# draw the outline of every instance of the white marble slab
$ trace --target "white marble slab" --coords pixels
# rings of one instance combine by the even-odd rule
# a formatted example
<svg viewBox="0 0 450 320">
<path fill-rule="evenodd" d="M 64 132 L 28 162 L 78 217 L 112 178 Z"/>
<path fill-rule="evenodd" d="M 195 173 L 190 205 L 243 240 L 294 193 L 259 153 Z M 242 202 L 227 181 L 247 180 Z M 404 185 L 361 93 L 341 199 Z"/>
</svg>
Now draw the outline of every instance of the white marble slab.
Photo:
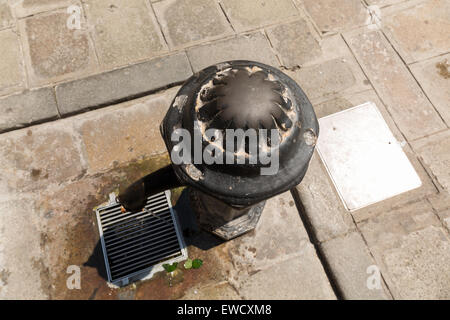
<svg viewBox="0 0 450 320">
<path fill-rule="evenodd" d="M 317 147 L 318 152 L 347 210 L 351 211 L 359 209 L 421 186 L 421 181 L 415 170 L 399 144 L 394 137 L 387 124 L 373 102 L 368 102 L 363 104 L 319 119 L 320 131 Z"/>
</svg>

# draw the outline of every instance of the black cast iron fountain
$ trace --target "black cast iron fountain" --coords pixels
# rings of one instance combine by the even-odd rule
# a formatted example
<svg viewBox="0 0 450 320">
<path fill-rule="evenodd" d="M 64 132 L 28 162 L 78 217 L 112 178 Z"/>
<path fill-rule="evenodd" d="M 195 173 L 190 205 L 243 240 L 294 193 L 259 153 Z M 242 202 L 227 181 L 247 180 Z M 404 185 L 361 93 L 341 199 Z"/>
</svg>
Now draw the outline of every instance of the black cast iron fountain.
<svg viewBox="0 0 450 320">
<path fill-rule="evenodd" d="M 141 210 L 148 196 L 169 189 L 181 186 L 189 186 L 191 206 L 196 213 L 201 227 L 226 240 L 236 237 L 255 228 L 264 207 L 265 200 L 292 188 L 301 182 L 307 170 L 319 132 L 318 122 L 311 104 L 302 90 L 292 79 L 278 69 L 254 61 L 229 61 L 205 68 L 187 80 L 177 94 L 161 125 L 161 132 L 168 150 L 172 155 L 172 164 L 140 179 L 118 196 L 118 201 L 128 210 Z M 172 141 L 179 129 L 184 129 L 195 142 L 175 160 L 173 154 L 180 140 Z M 230 134 L 240 130 L 244 132 L 254 132 L 257 139 L 252 141 L 250 134 L 230 147 L 222 142 L 236 139 Z M 213 163 L 201 160 L 206 151 L 217 160 Z M 258 157 L 265 150 L 271 162 Z M 178 161 L 180 157 L 192 161 Z M 212 136 L 210 128 L 217 134 Z"/>
</svg>

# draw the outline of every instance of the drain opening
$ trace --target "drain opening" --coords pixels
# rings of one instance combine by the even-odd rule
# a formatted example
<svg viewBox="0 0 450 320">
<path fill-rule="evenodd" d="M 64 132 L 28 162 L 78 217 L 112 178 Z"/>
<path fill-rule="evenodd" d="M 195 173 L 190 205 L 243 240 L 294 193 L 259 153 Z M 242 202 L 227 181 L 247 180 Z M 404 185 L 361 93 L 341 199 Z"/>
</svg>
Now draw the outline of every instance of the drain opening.
<svg viewBox="0 0 450 320">
<path fill-rule="evenodd" d="M 170 263 L 187 259 L 187 252 L 177 220 L 170 202 L 170 190 L 149 197 L 143 210 L 139 212 L 121 212 L 121 203 L 113 202 L 96 210 L 98 224 L 108 278 L 109 282 L 118 285 L 125 285 L 130 282 L 149 278 L 156 272 L 163 270 L 162 263 Z"/>
</svg>

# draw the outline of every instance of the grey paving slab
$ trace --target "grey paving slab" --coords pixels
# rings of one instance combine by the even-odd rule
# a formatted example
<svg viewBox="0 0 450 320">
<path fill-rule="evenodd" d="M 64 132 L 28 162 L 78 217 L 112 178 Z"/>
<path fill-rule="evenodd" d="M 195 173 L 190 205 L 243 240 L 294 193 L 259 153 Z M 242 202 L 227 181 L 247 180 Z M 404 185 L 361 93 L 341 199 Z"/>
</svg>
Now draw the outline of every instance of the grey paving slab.
<svg viewBox="0 0 450 320">
<path fill-rule="evenodd" d="M 66 10 L 62 9 L 28 17 L 19 21 L 19 25 L 20 35 L 23 46 L 25 64 L 27 69 L 30 85 L 34 87 L 52 82 L 83 76 L 97 72 L 97 62 L 92 42 L 90 38 L 83 19 L 83 15 L 81 15 L 81 29 L 68 29 L 67 24 L 69 15 Z"/>
<path fill-rule="evenodd" d="M 393 8 L 394 12 L 390 14 L 384 10 L 382 18 L 384 32 L 406 63 L 410 63 L 432 57 L 441 54 L 450 52 L 450 40 L 448 34 L 450 27 L 449 17 L 450 15 L 450 3 L 445 0 L 431 0 L 424 1 L 404 10 L 395 11 L 395 7 Z"/>
<path fill-rule="evenodd" d="M 340 35 L 336 35 L 322 39 L 319 43 L 321 50 L 315 56 L 308 55 L 309 59 L 305 59 L 301 69 L 285 70 L 304 90 L 310 101 L 314 103 L 318 103 L 329 100 L 340 95 L 352 93 L 361 92 L 371 88 L 370 84 L 352 54 L 345 42 Z"/>
<path fill-rule="evenodd" d="M 149 61 L 82 79 L 62 84 L 56 87 L 56 92 L 60 113 L 63 115 L 75 113 L 88 108 L 102 106 L 114 103 L 126 98 L 145 94 L 185 80 L 192 75 L 191 68 L 185 52 L 158 58 Z"/>
<path fill-rule="evenodd" d="M 34 123 L 57 118 L 58 117 L 58 113 L 55 95 L 53 88 L 44 88 L 24 92 L 19 94 L 8 96 L 4 98 L 0 98 L 0 132 L 18 128 L 29 125 Z"/>
<path fill-rule="evenodd" d="M 10 1 L 12 9 L 14 8 L 16 16 L 21 18 L 39 13 L 48 11 L 53 10 L 59 8 L 66 8 L 73 4 L 80 5 L 78 1 L 68 0 L 20 0 L 18 1 L 14 0 Z"/>
<path fill-rule="evenodd" d="M 268 200 L 257 226 L 255 230 L 248 234 L 234 240 L 230 245 L 229 253 L 230 257 L 237 269 L 252 272 L 268 268 L 292 257 L 297 256 L 302 252 L 309 243 L 308 236 L 302 222 L 293 198 L 289 191 Z"/>
<path fill-rule="evenodd" d="M 315 153 L 311 161 L 307 172 L 302 182 L 296 188 L 305 211 L 304 213 L 309 221 L 318 241 L 324 241 L 347 233 L 354 229 L 355 227 L 350 213 L 346 211 L 326 171 L 323 166 L 319 156 Z"/>
<path fill-rule="evenodd" d="M 450 192 L 447 190 L 441 190 L 438 194 L 428 197 L 428 199 L 433 207 L 437 212 L 440 212 L 450 208 Z"/>
<path fill-rule="evenodd" d="M 450 54 L 439 56 L 422 62 L 411 64 L 410 69 L 428 97 L 448 126 L 450 126 L 450 109 L 449 105 L 450 97 Z"/>
<path fill-rule="evenodd" d="M 311 17 L 322 33 L 333 32 L 352 28 L 364 25 L 367 21 L 368 15 L 367 11 L 360 0 L 349 0 L 345 1 L 335 0 L 295 0 L 298 6 L 302 7 Z"/>
<path fill-rule="evenodd" d="M 360 29 L 344 34 L 344 36 L 362 68 L 380 97 L 385 103 L 394 120 L 408 140 L 413 140 L 428 135 L 446 128 L 442 120 L 426 97 L 421 89 L 415 80 L 389 43 L 385 39 L 382 34 L 377 31 L 372 31 L 365 29 Z"/>
<path fill-rule="evenodd" d="M 2 226 L 9 226 L 6 228 L 0 228 L 0 299 L 4 300 L 21 299 L 47 299 L 48 296 L 43 288 L 47 285 L 43 279 L 37 267 L 40 263 L 42 257 L 42 253 L 40 249 L 40 243 L 39 214 L 33 209 L 33 200 L 23 196 L 20 198 L 14 198 L 7 201 L 0 201 L 0 209 L 4 214 L 0 215 L 0 222 Z"/>
<path fill-rule="evenodd" d="M 58 184 L 64 181 L 69 181 L 83 173 L 84 167 L 84 160 L 81 148 L 75 132 L 70 124 L 59 121 L 10 132 L 0 135 L 0 170 L 3 176 L 3 182 L 6 183 L 8 193 L 17 194 L 34 191 L 53 184 Z"/>
<path fill-rule="evenodd" d="M 334 239 L 321 243 L 322 250 L 336 280 L 337 284 L 341 291 L 344 299 L 351 300 L 383 300 L 391 298 L 389 292 L 383 283 L 383 279 L 377 279 L 380 287 L 368 285 L 371 268 L 376 264 L 368 249 L 361 235 L 356 231 Z"/>
<path fill-rule="evenodd" d="M 217 39 L 232 34 L 233 31 L 221 9 L 216 1 L 202 0 L 166 0 L 158 2 L 152 4 L 161 27 L 171 48 L 178 48 L 192 45 L 204 41 Z"/>
<path fill-rule="evenodd" d="M 94 1 L 84 1 L 84 8 L 86 9 L 87 21 L 92 30 L 97 52 L 99 57 L 100 63 L 106 67 L 116 67 L 152 57 L 167 51 L 167 46 L 163 38 L 158 24 L 151 8 L 145 0 L 130 1 L 110 0 L 98 0 Z"/>
<path fill-rule="evenodd" d="M 238 32 L 243 32 L 279 22 L 281 22 L 298 15 L 298 13 L 292 1 L 288 0 L 271 0 L 267 1 L 255 0 L 248 0 L 244 1 L 236 0 L 220 0 L 220 3 L 228 17 L 234 28 Z"/>
<path fill-rule="evenodd" d="M 107 170 L 134 160 L 139 159 L 166 152 L 166 147 L 160 133 L 159 126 L 179 88 L 175 87 L 157 94 L 87 113 L 66 119 L 74 124 L 82 142 L 82 146 L 85 152 L 88 166 L 88 172 L 93 173 Z"/>
<path fill-rule="evenodd" d="M 14 19 L 12 15 L 12 12 L 7 0 L 1 0 L 0 3 L 0 30 L 6 28 L 10 27 L 14 25 Z"/>
<path fill-rule="evenodd" d="M 303 19 L 286 24 L 283 24 L 267 29 L 267 34 L 273 46 L 280 58 L 283 66 L 290 68 L 303 65 L 308 62 L 316 58 L 322 54 L 320 45 L 314 34 L 313 29 L 308 24 L 305 19 Z"/>
<path fill-rule="evenodd" d="M 364 82 L 364 77 L 355 61 L 349 56 L 340 58 L 329 60 L 319 64 L 306 66 L 294 72 L 287 71 L 299 84 L 311 101 L 315 102 L 324 101 L 341 94 L 354 93 L 368 89 L 368 82 Z"/>
<path fill-rule="evenodd" d="M 418 153 L 425 166 L 430 170 L 432 175 L 436 180 L 440 186 L 448 191 L 450 190 L 450 129 L 414 142 L 412 144 L 413 149 Z"/>
<path fill-rule="evenodd" d="M 255 32 L 247 35 L 242 35 L 231 39 L 219 41 L 204 45 L 191 48 L 187 50 L 187 54 L 194 70 L 196 72 L 208 66 L 218 63 L 230 60 L 251 60 L 263 63 L 277 67 L 279 63 L 267 39 L 263 33 L 259 32 Z"/>
<path fill-rule="evenodd" d="M 257 272 L 244 281 L 238 290 L 244 299 L 252 299 L 271 300 L 275 299 L 296 300 L 319 299 L 333 300 L 336 299 L 335 295 L 312 245 L 308 244 L 299 256 L 278 264 L 268 269 Z"/>
<path fill-rule="evenodd" d="M 391 5 L 405 1 L 408 1 L 406 0 L 366 0 L 366 2 L 369 6 L 370 5 L 376 6 L 383 7 Z"/>
<path fill-rule="evenodd" d="M 0 95 L 8 94 L 17 91 L 26 86 L 25 74 L 19 40 L 17 34 L 11 29 L 0 31 L 0 43 L 2 44 L 0 47 L 0 75 L 1 73 L 0 82 Z"/>
<path fill-rule="evenodd" d="M 447 231 L 443 229 L 441 223 L 428 203 L 422 201 L 388 212 L 359 224 L 361 230 L 390 289 L 395 299 L 450 299 L 450 275 L 447 271 L 450 258 L 450 242 Z"/>
<path fill-rule="evenodd" d="M 309 66 L 313 66 L 324 62 L 336 59 L 347 57 L 352 57 L 352 53 L 348 46 L 341 35 L 332 35 L 322 38 L 316 38 L 321 49 L 316 55 L 309 56 L 309 59 L 304 59 L 303 67 Z"/>
<path fill-rule="evenodd" d="M 438 213 L 438 214 L 440 218 L 443 222 L 444 226 L 449 230 L 450 230 L 450 209 L 448 209 L 446 210 Z"/>
</svg>

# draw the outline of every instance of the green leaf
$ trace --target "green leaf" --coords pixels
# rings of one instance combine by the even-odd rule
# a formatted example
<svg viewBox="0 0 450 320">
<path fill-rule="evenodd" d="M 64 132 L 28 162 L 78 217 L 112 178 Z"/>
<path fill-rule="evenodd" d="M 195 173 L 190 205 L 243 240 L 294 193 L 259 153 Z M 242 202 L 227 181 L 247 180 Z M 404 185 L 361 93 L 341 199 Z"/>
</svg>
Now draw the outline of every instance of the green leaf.
<svg viewBox="0 0 450 320">
<path fill-rule="evenodd" d="M 169 273 L 175 271 L 178 265 L 178 262 L 174 262 L 173 264 L 163 264 L 163 269 L 164 267 L 165 271 Z"/>
<path fill-rule="evenodd" d="M 196 259 L 192 261 L 192 268 L 197 269 L 201 267 L 203 263 L 204 262 L 200 259 Z"/>
<path fill-rule="evenodd" d="M 192 267 L 192 263 L 194 262 L 190 259 L 189 259 L 185 261 L 184 266 L 185 269 L 191 269 Z"/>
</svg>

